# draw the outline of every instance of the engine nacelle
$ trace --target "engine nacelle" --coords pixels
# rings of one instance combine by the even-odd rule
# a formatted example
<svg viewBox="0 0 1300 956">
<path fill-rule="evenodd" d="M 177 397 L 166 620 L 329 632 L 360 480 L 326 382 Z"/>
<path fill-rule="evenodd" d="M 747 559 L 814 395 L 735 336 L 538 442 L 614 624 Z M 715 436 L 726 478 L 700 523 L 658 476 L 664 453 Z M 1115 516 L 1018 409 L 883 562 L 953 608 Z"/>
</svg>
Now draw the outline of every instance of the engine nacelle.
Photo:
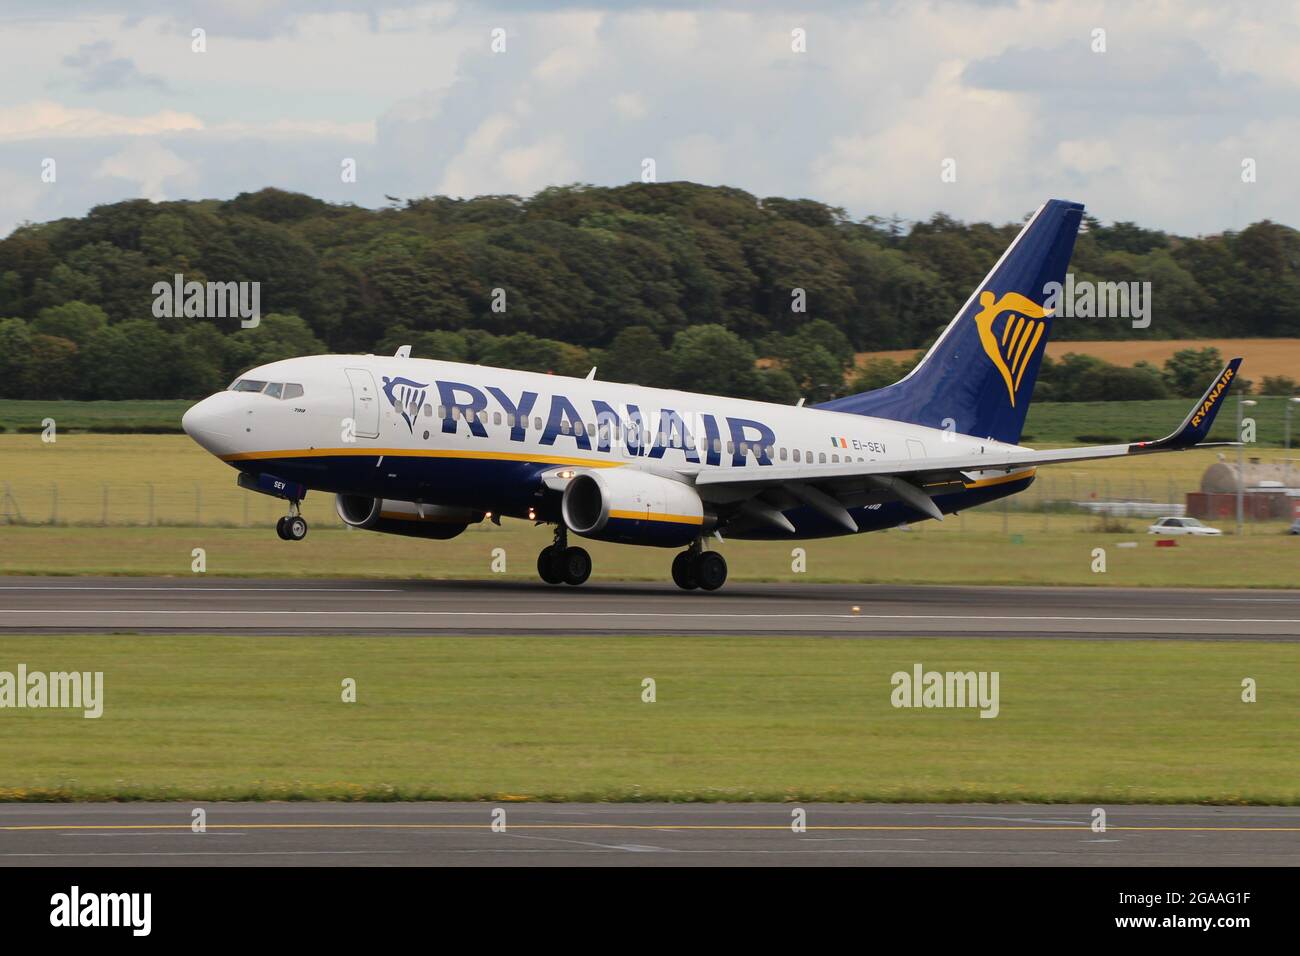
<svg viewBox="0 0 1300 956">
<path fill-rule="evenodd" d="M 714 518 L 706 513 L 700 497 L 691 485 L 628 467 L 580 473 L 570 480 L 564 491 L 561 506 L 563 520 L 571 531 L 586 537 L 623 543 L 670 547 L 685 546 L 714 525 Z"/>
<path fill-rule="evenodd" d="M 473 509 L 340 494 L 336 496 L 336 510 L 340 518 L 349 526 L 378 532 L 443 540 L 453 538 L 465 530 L 468 524 L 481 521 L 485 513 Z"/>
</svg>

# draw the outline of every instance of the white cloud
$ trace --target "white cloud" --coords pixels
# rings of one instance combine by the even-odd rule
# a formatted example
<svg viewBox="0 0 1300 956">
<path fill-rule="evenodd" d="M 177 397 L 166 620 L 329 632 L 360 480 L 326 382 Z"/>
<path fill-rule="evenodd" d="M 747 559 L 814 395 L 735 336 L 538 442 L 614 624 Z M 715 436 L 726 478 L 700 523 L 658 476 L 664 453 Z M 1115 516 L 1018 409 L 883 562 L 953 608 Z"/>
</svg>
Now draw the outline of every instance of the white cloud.
<svg viewBox="0 0 1300 956">
<path fill-rule="evenodd" d="M 49 100 L 41 100 L 10 107 L 0 107 L 0 142 L 39 139 L 54 139 L 120 136 L 149 136 L 203 128 L 202 122 L 192 114 L 173 110 L 165 110 L 143 115 L 127 115 L 109 112 L 89 107 L 73 107 Z"/>
<path fill-rule="evenodd" d="M 163 185 L 169 180 L 192 175 L 192 169 L 180 156 L 165 147 L 137 140 L 123 149 L 107 157 L 96 167 L 93 175 L 97 178 L 117 177 L 138 184 L 140 196 L 155 201 L 162 201 L 168 198 Z"/>
<path fill-rule="evenodd" d="M 32 154 L 70 156 L 105 175 L 32 195 L 33 219 L 82 214 L 91 204 L 127 198 L 130 188 L 197 199 L 272 185 L 377 206 L 388 196 L 522 192 L 571 181 L 613 184 L 635 181 L 644 156 L 659 159 L 659 176 L 728 184 L 759 194 L 816 198 L 850 211 L 925 218 L 939 209 L 965 219 L 1014 220 L 1053 194 L 1083 201 L 1098 215 L 1188 233 L 1216 231 L 1265 217 L 1300 225 L 1300 180 L 1289 172 L 1300 141 L 1292 104 L 1300 97 L 1300 6 L 1226 6 L 1210 0 L 1134 5 L 1088 0 L 839 5 L 816 9 L 732 0 L 665 9 L 639 5 L 435 4 L 349 0 L 239 0 L 202 17 L 191 0 L 146 17 L 106 0 L 84 7 L 71 0 L 71 11 L 5 21 L 6 57 L 0 59 L 0 168 L 28 177 Z M 158 82 L 75 87 L 63 62 L 88 46 Z M 364 175 L 345 191 L 338 184 L 339 156 L 357 156 Z M 133 157 L 135 174 L 122 177 L 124 136 L 157 148 Z M 209 28 L 208 53 L 189 52 L 189 22 Z M 1260 181 L 1247 188 L 1238 179 L 1243 156 L 1259 161 Z M 1090 53 L 1090 30 L 1101 23 L 1108 31 L 1108 53 Z M 947 156 L 958 161 L 958 182 L 941 183 L 939 163 Z M 508 53 L 490 53 L 490 29 L 507 29 Z M 808 53 L 790 51 L 790 29 L 807 29 Z"/>
</svg>

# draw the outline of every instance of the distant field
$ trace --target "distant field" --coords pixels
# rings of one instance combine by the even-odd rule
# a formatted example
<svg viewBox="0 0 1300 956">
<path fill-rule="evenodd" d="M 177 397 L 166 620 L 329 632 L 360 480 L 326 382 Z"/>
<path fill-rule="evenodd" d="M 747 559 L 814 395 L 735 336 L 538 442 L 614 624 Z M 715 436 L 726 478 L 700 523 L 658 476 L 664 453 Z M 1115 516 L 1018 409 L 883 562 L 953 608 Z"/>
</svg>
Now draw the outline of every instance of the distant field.
<svg viewBox="0 0 1300 956">
<path fill-rule="evenodd" d="M 53 418 L 60 430 L 180 432 L 180 417 L 194 402 L 186 400 L 145 401 L 35 401 L 0 399 L 0 426 L 6 432 L 27 431 L 41 431 L 43 419 Z"/>
<path fill-rule="evenodd" d="M 1191 399 L 1175 398 L 1141 402 L 1106 402 L 1032 403 L 1027 414 L 1023 442 L 1030 445 L 1083 444 L 1099 441 L 1121 441 L 1163 437 L 1179 425 L 1193 404 Z M 1283 446 L 1285 423 L 1284 413 L 1286 398 L 1279 396 L 1257 396 L 1253 398 L 1259 405 L 1242 410 L 1257 423 L 1256 445 L 1275 447 Z M 1232 396 L 1218 415 L 1209 437 L 1210 441 L 1233 441 L 1237 408 Z M 1292 449 L 1300 443 L 1300 413 L 1292 413 Z"/>
<path fill-rule="evenodd" d="M 760 800 L 1300 804 L 1295 758 L 1300 749 L 1300 644 L 889 639 L 885 640 L 676 637 L 594 638 L 324 638 L 22 635 L 0 637 L 0 665 L 104 672 L 104 711 L 98 720 L 67 710 L 9 710 L 0 740 L 0 800 L 216 799 L 697 801 Z M 927 670 L 998 671 L 1000 713 L 984 720 L 972 709 L 896 709 L 890 705 L 891 674 L 918 663 Z M 1242 677 L 1258 680 L 1258 703 L 1240 702 Z M 345 677 L 356 681 L 356 703 L 340 701 Z M 642 680 L 654 678 L 657 701 L 642 702 Z"/>
<path fill-rule="evenodd" d="M 1160 366 L 1178 350 L 1216 347 L 1225 359 L 1235 356 L 1244 356 L 1242 375 L 1257 384 L 1265 376 L 1287 376 L 1300 381 L 1300 339 L 1275 339 L 1116 340 L 1112 341 L 1048 341 L 1047 354 L 1057 360 L 1069 353 L 1090 355 L 1118 365 L 1130 366 L 1141 360 Z M 871 358 L 887 358 L 899 361 L 911 361 L 918 349 L 901 349 L 858 353 L 856 357 L 859 366 Z"/>
</svg>

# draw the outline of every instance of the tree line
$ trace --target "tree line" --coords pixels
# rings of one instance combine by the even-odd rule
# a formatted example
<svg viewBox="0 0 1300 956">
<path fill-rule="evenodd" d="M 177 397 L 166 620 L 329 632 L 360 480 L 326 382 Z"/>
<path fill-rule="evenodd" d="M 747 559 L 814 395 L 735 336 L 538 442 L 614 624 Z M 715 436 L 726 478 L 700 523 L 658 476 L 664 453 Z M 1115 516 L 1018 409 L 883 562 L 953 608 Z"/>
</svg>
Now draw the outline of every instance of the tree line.
<svg viewBox="0 0 1300 956">
<path fill-rule="evenodd" d="M 310 352 L 377 352 L 410 343 L 414 354 L 571 374 L 599 366 L 600 376 L 780 401 L 822 400 L 880 379 L 884 365 L 851 376 L 854 351 L 927 347 L 1020 228 L 1018 224 L 962 223 L 942 214 L 912 224 L 874 216 L 855 222 L 841 209 L 806 199 L 760 198 L 734 188 L 668 183 L 547 188 L 533 196 L 427 197 L 372 210 L 270 188 L 219 201 L 132 201 L 96 207 L 83 217 L 22 226 L 0 242 L 0 397 L 103 399 L 197 397 L 221 387 L 251 365 Z M 1152 327 L 1137 331 L 1123 319 L 1058 319 L 1056 335 L 1073 339 L 1300 336 L 1300 232 L 1268 221 L 1222 235 L 1186 239 L 1123 222 L 1108 225 L 1089 219 L 1070 265 L 1077 281 L 1152 282 Z M 232 318 L 154 314 L 155 286 L 177 275 L 189 282 L 258 282 L 263 315 L 254 329 Z M 1172 385 L 1167 370 L 1085 368 L 1078 362 L 1046 363 L 1037 394 L 1058 399 L 1109 389 L 1136 397 Z"/>
</svg>

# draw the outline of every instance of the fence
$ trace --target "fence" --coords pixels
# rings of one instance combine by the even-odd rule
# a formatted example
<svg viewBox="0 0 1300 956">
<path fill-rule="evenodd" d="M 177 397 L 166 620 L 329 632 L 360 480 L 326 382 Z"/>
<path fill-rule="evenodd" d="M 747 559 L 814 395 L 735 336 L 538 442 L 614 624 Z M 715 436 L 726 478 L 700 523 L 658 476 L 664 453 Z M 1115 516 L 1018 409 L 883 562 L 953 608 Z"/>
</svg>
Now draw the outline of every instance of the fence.
<svg viewBox="0 0 1300 956">
<path fill-rule="evenodd" d="M 288 510 L 287 502 L 240 489 L 231 482 L 146 483 L 101 481 L 0 481 L 0 524 L 88 526 L 269 527 Z M 1051 528 L 1054 515 L 1091 515 L 1143 519 L 1183 513 L 1186 494 L 1198 489 L 1171 477 L 1157 481 L 1139 477 L 1104 477 L 1042 472 L 1026 492 L 973 509 L 984 515 L 1001 514 L 1008 523 L 1014 517 L 1019 528 Z M 303 516 L 318 527 L 342 527 L 334 508 L 334 496 L 313 491 L 303 502 Z"/>
<path fill-rule="evenodd" d="M 54 481 L 50 482 L 5 482 L 0 485 L 0 524 L 91 526 L 213 526 L 236 527 L 271 526 L 288 511 L 288 502 L 241 489 L 229 482 L 155 483 Z M 334 495 L 311 492 L 303 502 L 303 514 L 310 523 L 343 527 L 334 509 Z"/>
</svg>

